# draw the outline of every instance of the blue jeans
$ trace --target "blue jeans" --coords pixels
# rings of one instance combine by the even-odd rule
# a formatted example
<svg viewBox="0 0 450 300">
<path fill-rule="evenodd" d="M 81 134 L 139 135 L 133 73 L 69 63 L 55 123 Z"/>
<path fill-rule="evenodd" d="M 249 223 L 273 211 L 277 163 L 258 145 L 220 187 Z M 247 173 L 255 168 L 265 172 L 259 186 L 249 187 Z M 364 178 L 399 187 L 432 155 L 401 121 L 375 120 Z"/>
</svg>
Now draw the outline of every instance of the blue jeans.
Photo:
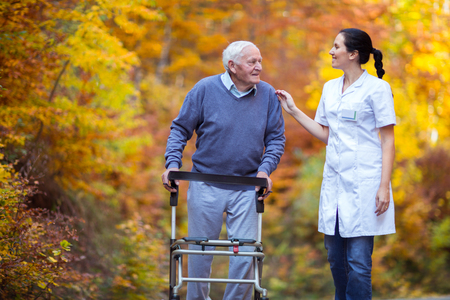
<svg viewBox="0 0 450 300">
<path fill-rule="evenodd" d="M 374 236 L 367 236 L 351 238 L 344 238 L 339 235 L 339 220 L 336 220 L 335 236 L 325 235 L 325 247 L 328 252 L 328 259 L 334 281 L 335 289 L 335 300 L 365 300 L 372 299 L 372 285 L 371 280 L 372 258 L 374 240 Z"/>
</svg>

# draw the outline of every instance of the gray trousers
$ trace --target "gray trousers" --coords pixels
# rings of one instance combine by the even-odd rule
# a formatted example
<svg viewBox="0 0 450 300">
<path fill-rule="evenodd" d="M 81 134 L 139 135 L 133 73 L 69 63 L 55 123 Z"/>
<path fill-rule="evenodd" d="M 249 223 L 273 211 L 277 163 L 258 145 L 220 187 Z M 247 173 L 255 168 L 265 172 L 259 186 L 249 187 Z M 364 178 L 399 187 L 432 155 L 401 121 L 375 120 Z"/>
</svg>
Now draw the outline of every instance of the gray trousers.
<svg viewBox="0 0 450 300">
<path fill-rule="evenodd" d="M 223 218 L 223 213 L 226 213 L 226 225 L 228 238 L 238 238 L 257 239 L 258 221 L 255 204 L 255 191 L 229 190 L 217 188 L 202 182 L 190 182 L 187 195 L 188 215 L 188 237 L 207 237 L 211 239 L 218 239 L 222 228 Z M 254 273 L 252 257 L 237 257 L 231 256 L 229 264 L 229 278 L 240 279 L 254 279 Z M 210 278 L 211 268 L 213 256 L 189 255 L 188 260 L 188 277 Z M 253 284 L 227 284 L 223 300 L 251 300 Z M 210 299 L 209 294 L 210 284 L 189 282 L 187 289 L 187 300 L 199 300 Z M 253 246 L 240 247 L 240 251 L 255 251 Z M 190 245 L 191 249 L 201 249 L 202 246 Z M 213 246 L 208 246 L 205 250 L 214 250 Z"/>
</svg>

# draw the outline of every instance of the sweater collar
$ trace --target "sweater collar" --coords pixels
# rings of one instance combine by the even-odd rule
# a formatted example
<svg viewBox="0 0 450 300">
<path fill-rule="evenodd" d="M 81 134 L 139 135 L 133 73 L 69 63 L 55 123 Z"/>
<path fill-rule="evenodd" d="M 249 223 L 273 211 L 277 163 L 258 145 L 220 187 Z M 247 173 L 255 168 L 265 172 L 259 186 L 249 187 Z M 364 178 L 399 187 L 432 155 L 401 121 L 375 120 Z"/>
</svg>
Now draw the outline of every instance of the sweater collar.
<svg viewBox="0 0 450 300">
<path fill-rule="evenodd" d="M 255 84 L 253 87 L 246 91 L 242 92 L 238 91 L 238 90 L 232 80 L 231 77 L 227 71 L 221 75 L 221 80 L 224 85 L 226 88 L 228 90 L 235 96 L 239 98 L 244 97 L 252 92 L 255 97 L 257 93 L 257 88 Z"/>
</svg>

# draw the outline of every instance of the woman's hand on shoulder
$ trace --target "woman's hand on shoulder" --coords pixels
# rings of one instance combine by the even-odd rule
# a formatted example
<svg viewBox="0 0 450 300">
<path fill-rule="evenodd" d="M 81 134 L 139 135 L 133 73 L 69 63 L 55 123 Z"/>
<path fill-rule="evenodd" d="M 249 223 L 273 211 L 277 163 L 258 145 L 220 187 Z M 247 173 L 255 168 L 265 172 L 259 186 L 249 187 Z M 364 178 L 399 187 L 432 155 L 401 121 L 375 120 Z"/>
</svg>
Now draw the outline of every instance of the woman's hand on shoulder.
<svg viewBox="0 0 450 300">
<path fill-rule="evenodd" d="M 295 113 L 296 110 L 298 110 L 292 97 L 289 93 L 283 90 L 276 90 L 276 92 L 275 92 L 281 105 L 285 111 L 291 115 Z"/>
</svg>

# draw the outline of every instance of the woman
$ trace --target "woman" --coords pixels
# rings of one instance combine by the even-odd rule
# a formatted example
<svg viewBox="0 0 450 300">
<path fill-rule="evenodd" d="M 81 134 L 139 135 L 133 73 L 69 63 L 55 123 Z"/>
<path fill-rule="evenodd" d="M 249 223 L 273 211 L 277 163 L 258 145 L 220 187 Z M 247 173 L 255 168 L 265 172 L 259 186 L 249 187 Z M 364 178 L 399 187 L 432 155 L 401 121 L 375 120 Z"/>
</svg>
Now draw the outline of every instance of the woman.
<svg viewBox="0 0 450 300">
<path fill-rule="evenodd" d="M 344 76 L 325 83 L 314 121 L 296 107 L 290 94 L 282 90 L 275 91 L 283 108 L 314 136 L 327 144 L 319 211 L 319 231 L 325 234 L 324 242 L 335 286 L 335 300 L 349 299 L 358 300 L 372 299 L 371 274 L 374 236 L 395 233 L 394 210 L 390 181 L 394 159 L 394 126 L 396 122 L 392 92 L 389 84 L 381 79 L 384 74 L 381 52 L 373 48 L 371 38 L 363 31 L 351 28 L 339 32 L 329 53 L 332 57 L 332 67 L 344 71 Z M 360 66 L 368 62 L 370 54 L 374 55 L 375 65 L 379 79 L 370 75 Z"/>
</svg>

